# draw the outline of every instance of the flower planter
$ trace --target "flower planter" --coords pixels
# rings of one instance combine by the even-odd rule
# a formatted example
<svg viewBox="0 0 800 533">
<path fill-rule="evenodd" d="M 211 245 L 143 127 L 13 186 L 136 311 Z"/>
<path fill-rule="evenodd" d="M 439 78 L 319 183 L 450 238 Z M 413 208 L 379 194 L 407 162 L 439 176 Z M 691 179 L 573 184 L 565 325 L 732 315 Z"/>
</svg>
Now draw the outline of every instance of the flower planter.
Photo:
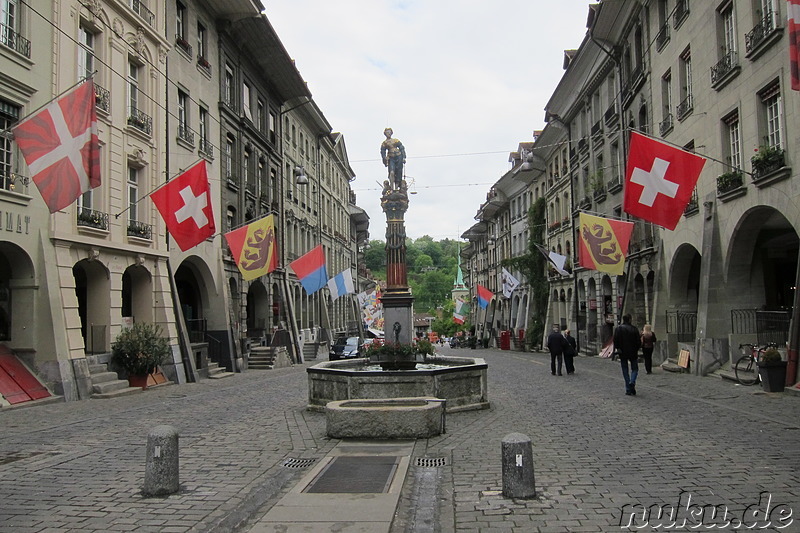
<svg viewBox="0 0 800 533">
<path fill-rule="evenodd" d="M 166 378 L 160 370 L 157 370 L 151 373 L 143 375 L 132 375 L 128 376 L 129 385 L 132 387 L 136 387 L 144 389 L 167 382 Z"/>
<path fill-rule="evenodd" d="M 758 363 L 758 368 L 761 379 L 762 387 L 765 392 L 783 392 L 785 388 L 787 361 L 775 361 L 777 362 Z"/>
</svg>

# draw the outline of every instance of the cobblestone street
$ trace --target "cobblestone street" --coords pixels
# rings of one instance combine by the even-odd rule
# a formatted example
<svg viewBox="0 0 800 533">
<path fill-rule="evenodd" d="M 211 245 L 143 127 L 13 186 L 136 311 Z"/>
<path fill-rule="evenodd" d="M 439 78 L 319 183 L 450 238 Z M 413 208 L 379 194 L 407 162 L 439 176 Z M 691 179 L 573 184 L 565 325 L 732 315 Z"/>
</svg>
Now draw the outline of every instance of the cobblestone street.
<svg viewBox="0 0 800 533">
<path fill-rule="evenodd" d="M 618 363 L 598 358 L 576 358 L 576 375 L 559 377 L 550 375 L 548 354 L 505 352 L 490 350 L 469 351 L 489 363 L 489 410 L 449 414 L 445 435 L 415 442 L 413 457 L 444 460 L 410 468 L 391 531 L 617 531 L 639 509 L 634 525 L 668 532 L 664 518 L 660 529 L 652 513 L 642 523 L 642 507 L 690 504 L 728 509 L 728 518 L 743 519 L 764 531 L 800 531 L 800 490 L 797 486 L 800 430 L 800 397 L 788 393 L 769 395 L 717 379 L 666 373 L 657 368 L 652 375 L 639 375 L 636 397 L 626 396 Z M 238 374 L 231 378 L 158 388 L 124 398 L 43 405 L 0 411 L 0 532 L 108 531 L 248 531 L 298 481 L 305 469 L 290 466 L 324 458 L 339 442 L 326 438 L 324 414 L 307 412 L 306 366 Z M 175 426 L 180 434 L 180 492 L 161 498 L 142 498 L 147 431 L 160 423 Z M 528 501 L 503 498 L 500 453 L 502 437 L 514 431 L 532 438 L 537 497 Z M 771 516 L 755 514 L 748 521 L 745 508 L 765 510 L 770 495 Z M 779 522 L 787 508 L 796 514 Z M 443 353 L 468 354 L 445 348 Z"/>
</svg>

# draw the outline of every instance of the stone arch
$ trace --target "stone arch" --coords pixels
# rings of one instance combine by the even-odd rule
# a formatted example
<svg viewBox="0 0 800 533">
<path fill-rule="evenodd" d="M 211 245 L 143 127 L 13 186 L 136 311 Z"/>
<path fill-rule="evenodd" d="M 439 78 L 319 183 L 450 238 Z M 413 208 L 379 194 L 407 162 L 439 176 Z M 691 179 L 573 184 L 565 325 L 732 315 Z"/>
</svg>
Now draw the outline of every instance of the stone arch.
<svg viewBox="0 0 800 533">
<path fill-rule="evenodd" d="M 75 263 L 72 268 L 75 285 L 75 293 L 78 304 L 78 312 L 81 324 L 81 333 L 83 338 L 86 353 L 106 353 L 110 348 L 110 297 L 111 291 L 109 270 L 103 263 L 95 259 L 84 259 Z"/>
<path fill-rule="evenodd" d="M 134 321 L 152 323 L 154 315 L 153 310 L 153 297 L 152 278 L 150 273 L 144 266 L 134 264 L 126 268 L 122 275 L 122 303 L 121 316 L 124 318 L 130 318 Z"/>
<path fill-rule="evenodd" d="M 0 241 L 0 341 L 7 342 L 14 346 L 34 346 L 34 328 L 28 328 L 27 325 L 34 323 L 34 318 L 36 290 L 33 282 L 36 276 L 32 260 L 28 254 L 16 244 L 5 241 Z"/>
</svg>

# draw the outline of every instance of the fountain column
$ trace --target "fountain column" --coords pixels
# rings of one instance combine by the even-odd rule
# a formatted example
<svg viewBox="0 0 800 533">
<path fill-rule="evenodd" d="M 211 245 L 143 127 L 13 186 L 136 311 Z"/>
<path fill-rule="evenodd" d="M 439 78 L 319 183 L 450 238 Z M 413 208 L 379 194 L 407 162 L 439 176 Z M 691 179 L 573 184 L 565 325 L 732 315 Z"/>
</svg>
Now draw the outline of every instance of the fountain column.
<svg viewBox="0 0 800 533">
<path fill-rule="evenodd" d="M 389 181 L 385 182 L 381 202 L 382 207 L 387 219 L 386 242 L 387 287 L 380 298 L 383 306 L 385 337 L 387 341 L 398 342 L 405 344 L 411 343 L 414 336 L 412 307 L 413 299 L 408 286 L 407 275 L 404 215 L 408 208 L 408 199 L 406 183 L 404 179 L 396 189 Z"/>
</svg>

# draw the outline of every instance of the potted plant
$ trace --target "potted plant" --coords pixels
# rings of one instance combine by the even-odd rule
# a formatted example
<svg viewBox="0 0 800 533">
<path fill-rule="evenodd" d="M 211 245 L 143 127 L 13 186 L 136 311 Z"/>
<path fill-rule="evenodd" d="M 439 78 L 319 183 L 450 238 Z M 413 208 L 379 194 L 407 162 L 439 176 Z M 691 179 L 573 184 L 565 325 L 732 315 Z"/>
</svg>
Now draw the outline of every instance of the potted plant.
<svg viewBox="0 0 800 533">
<path fill-rule="evenodd" d="M 785 164 L 785 153 L 783 149 L 777 146 L 765 145 L 755 149 L 756 154 L 751 159 L 753 174 L 753 179 L 757 179 L 766 174 L 783 167 Z"/>
<path fill-rule="evenodd" d="M 765 392 L 782 392 L 785 386 L 787 361 L 782 360 L 781 352 L 774 348 L 770 348 L 759 358 L 758 365 L 758 369 L 761 379 L 762 387 Z"/>
<path fill-rule="evenodd" d="M 170 347 L 168 339 L 162 335 L 162 328 L 157 325 L 141 322 L 122 330 L 112 345 L 112 362 L 127 372 L 130 386 L 146 388 L 148 384 L 153 385 L 167 380 L 158 371 L 158 367 L 170 355 Z"/>
</svg>

